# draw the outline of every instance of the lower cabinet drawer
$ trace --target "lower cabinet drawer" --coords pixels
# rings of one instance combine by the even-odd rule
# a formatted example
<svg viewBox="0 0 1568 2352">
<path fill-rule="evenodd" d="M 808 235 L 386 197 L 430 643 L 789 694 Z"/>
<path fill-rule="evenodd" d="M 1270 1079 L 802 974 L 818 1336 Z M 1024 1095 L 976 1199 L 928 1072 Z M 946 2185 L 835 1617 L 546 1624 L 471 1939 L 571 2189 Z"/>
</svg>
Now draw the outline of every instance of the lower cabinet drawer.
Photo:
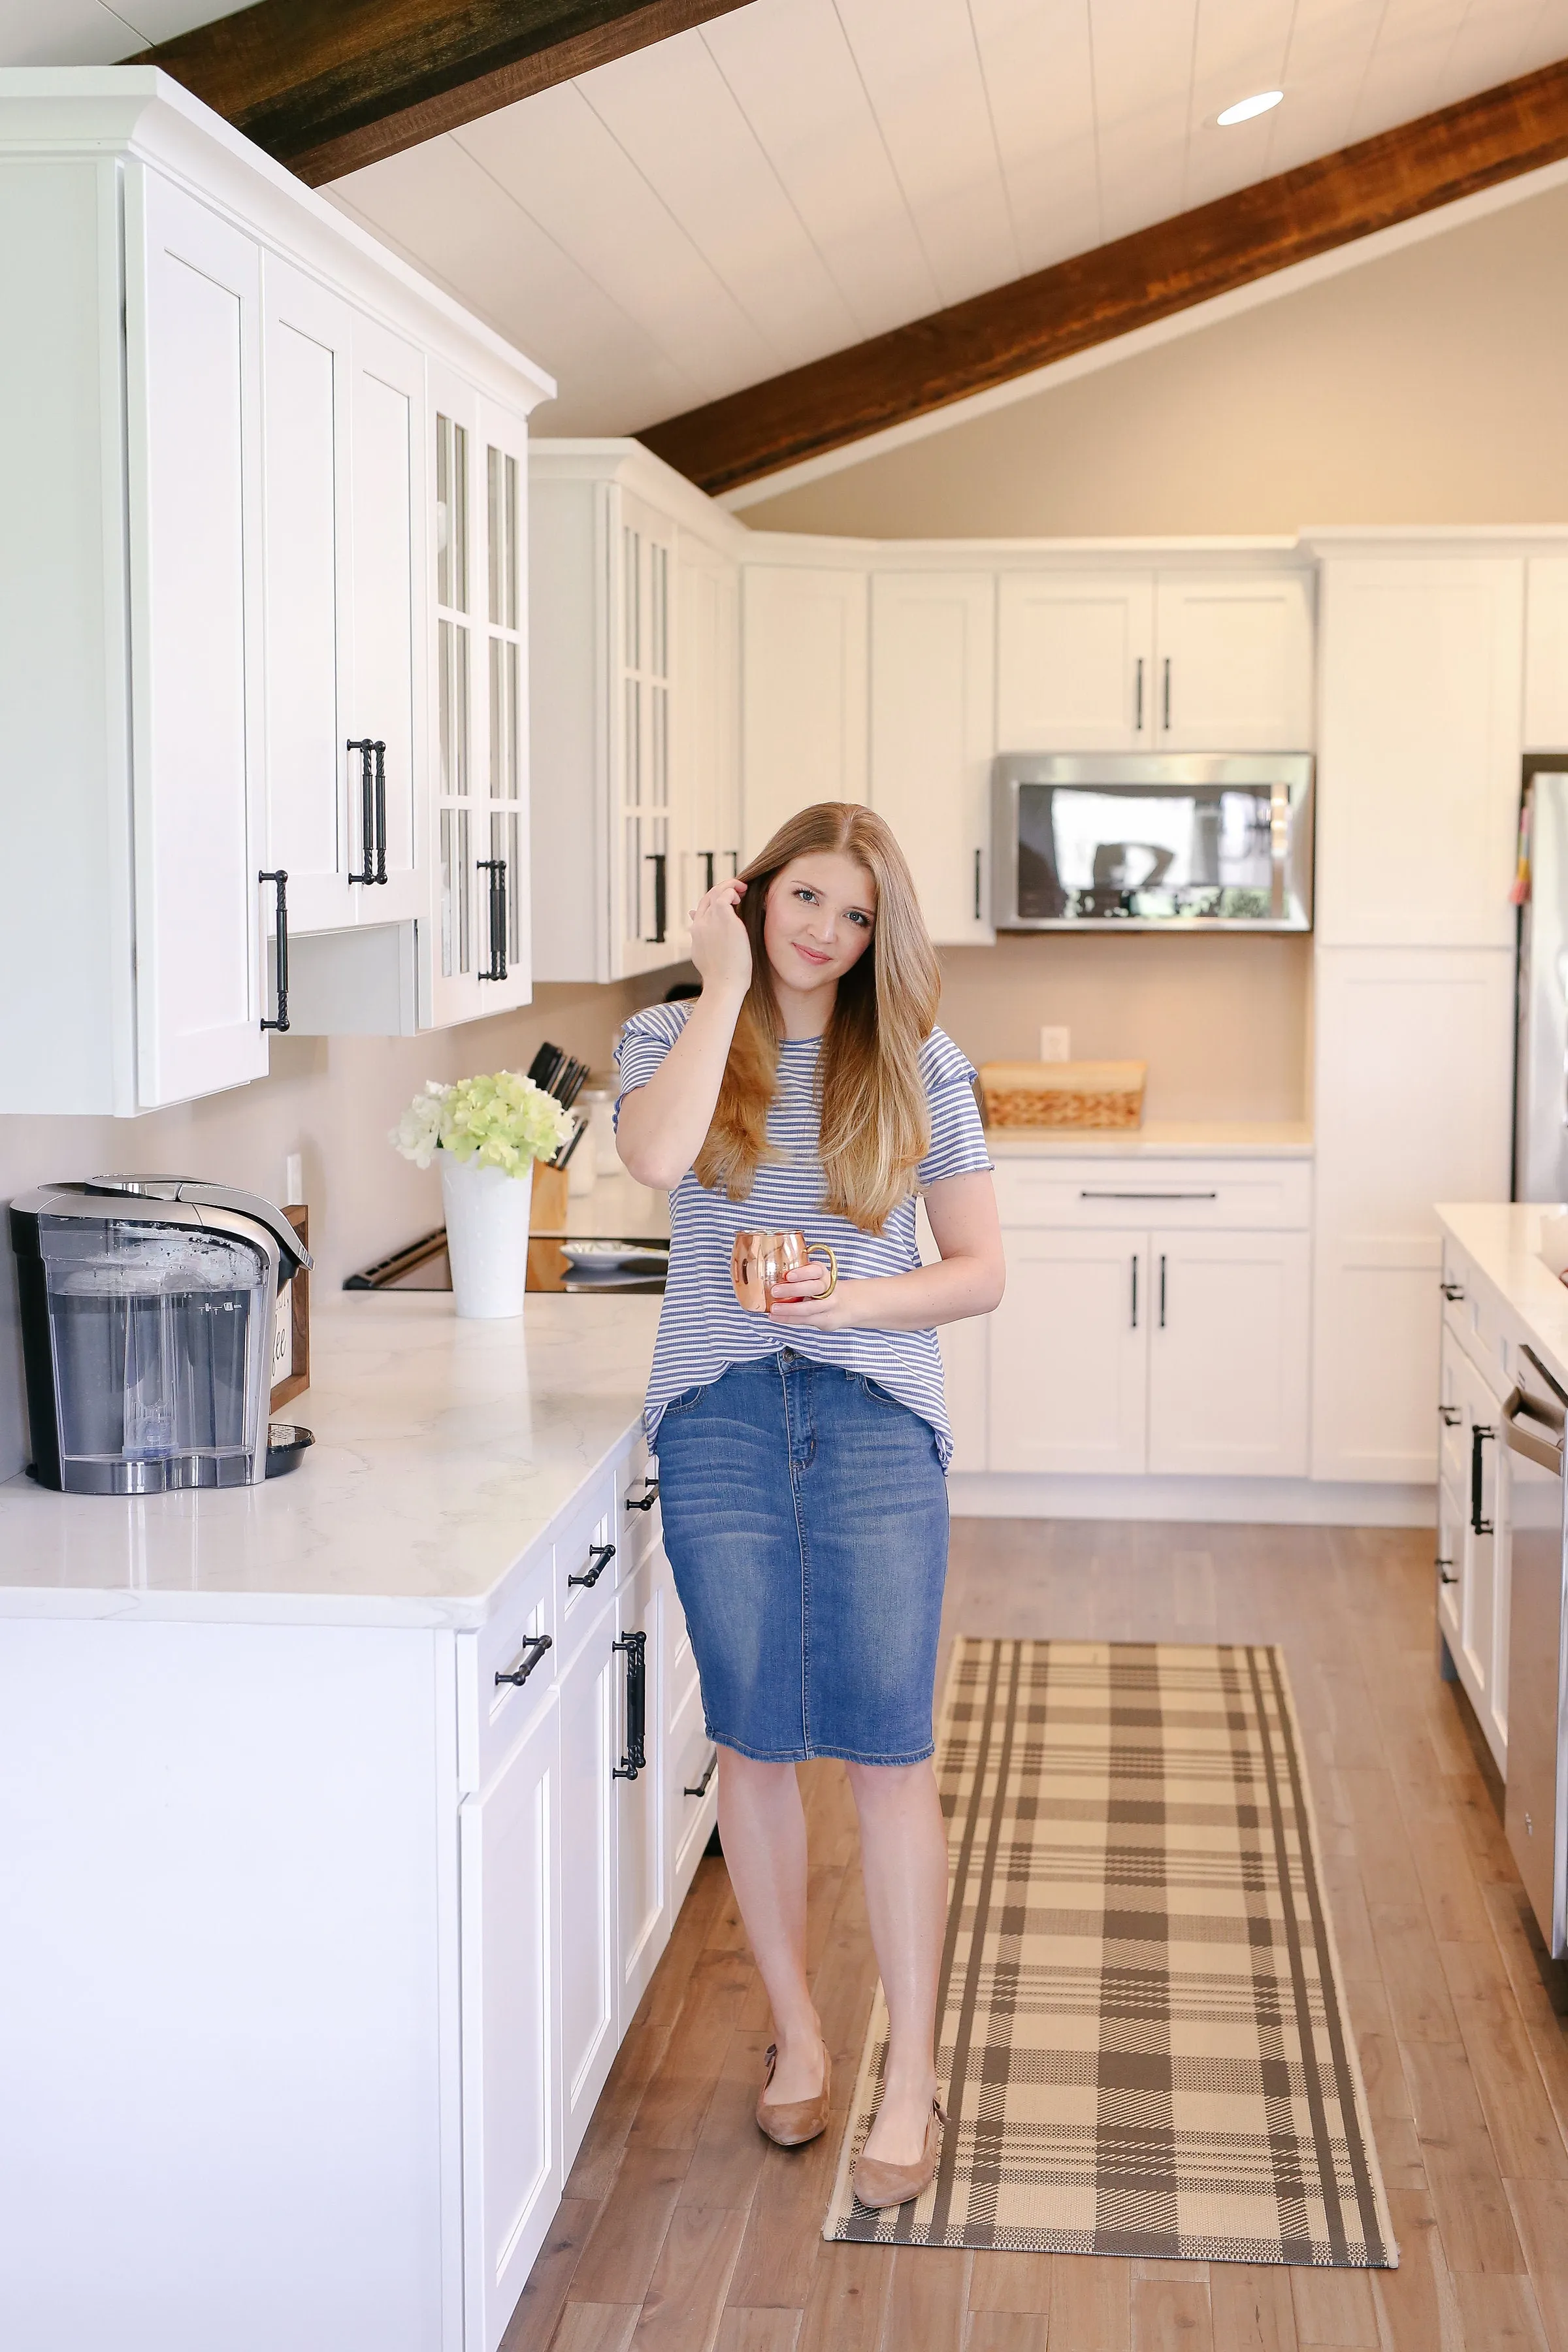
<svg viewBox="0 0 1568 2352">
<path fill-rule="evenodd" d="M 658 1487 L 658 1464 L 650 1455 L 646 1439 L 639 1435 L 630 1455 L 616 1475 L 620 1507 L 617 1515 L 626 1549 L 627 1571 L 636 1567 L 663 1538 Z"/>
<path fill-rule="evenodd" d="M 593 1610 L 589 1605 L 595 1595 L 613 1591 L 633 1565 L 623 1533 L 617 1524 L 616 1478 L 607 1472 L 586 1487 L 571 1517 L 558 1527 L 554 1545 L 556 1591 L 562 1665 L 574 1655 Z"/>
<path fill-rule="evenodd" d="M 545 1544 L 522 1575 L 501 1611 L 476 1633 L 458 1636 L 458 1748 L 459 1786 L 467 1792 L 479 1788 L 555 1685 L 559 1656 L 553 1548 Z"/>
<path fill-rule="evenodd" d="M 1110 1156 L 1089 1160 L 1000 1160 L 994 1177 L 1002 1226 L 1123 1227 L 1143 1223 L 1166 1228 L 1305 1230 L 1310 1223 L 1311 1169 L 1309 1161 L 1286 1160 L 1119 1160 Z"/>
</svg>

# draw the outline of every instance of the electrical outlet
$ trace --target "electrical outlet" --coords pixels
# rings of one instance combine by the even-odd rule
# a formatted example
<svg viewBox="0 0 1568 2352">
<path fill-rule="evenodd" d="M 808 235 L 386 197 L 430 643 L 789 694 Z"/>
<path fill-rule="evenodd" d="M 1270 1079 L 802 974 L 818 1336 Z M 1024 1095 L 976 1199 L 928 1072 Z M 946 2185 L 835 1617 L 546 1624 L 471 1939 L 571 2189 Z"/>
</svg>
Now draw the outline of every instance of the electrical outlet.
<svg viewBox="0 0 1568 2352">
<path fill-rule="evenodd" d="M 1039 1032 L 1039 1059 L 1047 1063 L 1065 1063 L 1071 1059 L 1069 1028 L 1066 1026 L 1042 1025 Z"/>
</svg>

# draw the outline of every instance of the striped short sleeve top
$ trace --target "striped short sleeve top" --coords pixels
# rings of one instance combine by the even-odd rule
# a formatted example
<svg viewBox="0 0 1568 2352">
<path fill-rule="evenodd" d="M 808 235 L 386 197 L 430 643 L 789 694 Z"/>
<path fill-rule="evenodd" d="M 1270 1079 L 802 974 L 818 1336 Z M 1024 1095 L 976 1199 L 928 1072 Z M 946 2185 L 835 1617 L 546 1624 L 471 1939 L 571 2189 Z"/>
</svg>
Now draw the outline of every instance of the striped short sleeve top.
<svg viewBox="0 0 1568 2352">
<path fill-rule="evenodd" d="M 904 1273 L 919 1266 L 914 1194 L 900 1204 L 880 1234 L 868 1234 L 824 1208 L 816 1076 L 820 1040 L 782 1044 L 776 1097 L 767 1124 L 768 1139 L 780 1157 L 760 1165 L 750 1196 L 740 1202 L 704 1186 L 689 1170 L 670 1196 L 670 1265 L 643 1418 L 652 1445 L 660 1417 L 671 1398 L 717 1379 L 729 1366 L 791 1348 L 804 1356 L 869 1378 L 932 1425 L 944 1469 L 952 1452 L 936 1330 L 820 1329 L 778 1324 L 740 1307 L 731 1286 L 731 1261 L 735 1234 L 745 1229 L 803 1230 L 808 1241 L 832 1244 L 842 1277 L 854 1278 Z M 973 1087 L 973 1066 L 949 1037 L 937 1028 L 921 1048 L 921 1066 L 931 1115 L 931 1144 L 916 1174 L 921 1192 L 946 1178 L 991 1169 Z M 678 1003 L 649 1007 L 627 1022 L 616 1049 L 621 1099 L 651 1078 L 682 1030 L 690 1007 Z"/>
</svg>

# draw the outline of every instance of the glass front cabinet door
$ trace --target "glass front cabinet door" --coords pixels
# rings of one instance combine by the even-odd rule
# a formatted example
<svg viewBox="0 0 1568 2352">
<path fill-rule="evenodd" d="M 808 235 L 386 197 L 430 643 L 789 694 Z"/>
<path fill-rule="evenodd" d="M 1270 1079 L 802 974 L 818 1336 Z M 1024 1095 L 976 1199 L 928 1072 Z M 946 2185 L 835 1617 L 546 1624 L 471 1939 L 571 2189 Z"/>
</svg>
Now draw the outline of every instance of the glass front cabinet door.
<svg viewBox="0 0 1568 2352">
<path fill-rule="evenodd" d="M 672 811 L 671 684 L 674 667 L 676 531 L 670 520 L 633 495 L 618 488 L 609 493 L 613 595 L 611 646 L 612 805 L 619 817 L 612 840 L 612 927 L 619 946 L 617 975 L 639 973 L 680 961 L 685 952 L 686 908 L 676 903 L 682 881 Z"/>
<path fill-rule="evenodd" d="M 522 421 L 485 400 L 458 379 L 433 371 L 431 401 L 433 518 L 432 904 L 422 935 L 422 1013 L 428 1025 L 445 1025 L 526 1003 L 530 998 L 526 663 L 526 429 Z"/>
</svg>

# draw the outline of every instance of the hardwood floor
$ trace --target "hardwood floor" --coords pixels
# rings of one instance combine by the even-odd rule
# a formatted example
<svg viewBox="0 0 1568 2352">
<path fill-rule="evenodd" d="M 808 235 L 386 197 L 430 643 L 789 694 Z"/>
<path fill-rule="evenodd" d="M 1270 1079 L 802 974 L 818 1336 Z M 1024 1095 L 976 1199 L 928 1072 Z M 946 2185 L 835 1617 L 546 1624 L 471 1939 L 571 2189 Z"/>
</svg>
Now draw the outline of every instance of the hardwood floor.
<svg viewBox="0 0 1568 2352">
<path fill-rule="evenodd" d="M 504 2342 L 509 2352 L 1568 2352 L 1568 1974 L 1545 1960 L 1501 1832 L 1500 1786 L 1462 1697 L 1436 1673 L 1430 1531 L 1312 1529 L 957 1520 L 943 1633 L 1283 1643 L 1302 1726 L 1334 1926 L 1403 2262 L 1397 2273 L 1369 2273 L 828 2245 L 818 2237 L 874 1985 L 847 1782 L 837 1765 L 804 1768 L 811 1835 L 811 1954 L 816 1996 L 835 2065 L 835 2122 L 810 2149 L 787 2153 L 767 2146 L 751 2120 L 769 2024 L 721 1862 L 705 1861 L 580 2151 L 557 2221 Z"/>
</svg>

